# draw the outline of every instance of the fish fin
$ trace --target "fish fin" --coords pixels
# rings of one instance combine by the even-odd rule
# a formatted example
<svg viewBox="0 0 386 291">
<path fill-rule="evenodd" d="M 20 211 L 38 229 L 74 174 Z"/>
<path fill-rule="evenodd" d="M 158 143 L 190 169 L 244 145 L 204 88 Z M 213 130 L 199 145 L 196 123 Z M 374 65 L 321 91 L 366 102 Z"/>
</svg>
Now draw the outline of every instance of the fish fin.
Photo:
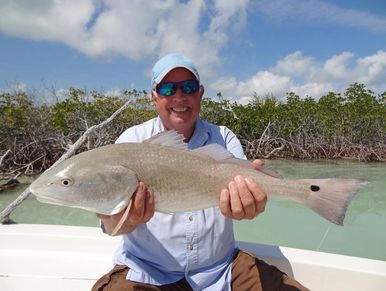
<svg viewBox="0 0 386 291">
<path fill-rule="evenodd" d="M 260 166 L 262 167 L 257 167 L 259 168 L 254 167 L 254 169 L 263 173 L 269 176 L 279 179 L 283 179 L 283 176 L 282 176 L 270 168 L 265 166 Z"/>
<path fill-rule="evenodd" d="M 210 144 L 191 150 L 191 153 L 201 156 L 208 157 L 220 162 L 229 162 L 233 160 L 239 160 L 243 162 L 248 162 L 248 161 L 236 158 L 234 155 L 222 146 L 218 144 Z"/>
<path fill-rule="evenodd" d="M 113 236 L 117 235 L 118 232 L 124 223 L 127 218 L 131 207 L 132 201 L 133 200 L 130 200 L 128 206 L 127 206 L 125 211 L 118 223 L 114 229 L 111 234 Z"/>
<path fill-rule="evenodd" d="M 211 158 L 219 162 L 235 164 L 243 167 L 257 170 L 269 176 L 281 179 L 284 178 L 269 168 L 264 166 L 256 167 L 257 166 L 248 160 L 236 158 L 233 154 L 219 144 L 210 144 L 190 151 L 193 152 L 192 153 Z"/>
<path fill-rule="evenodd" d="M 171 130 L 167 131 L 164 131 L 149 138 L 142 142 L 156 144 L 164 146 L 171 147 L 183 150 L 187 150 L 188 148 L 187 143 L 184 142 L 184 136 L 176 131 L 175 130 Z"/>
<path fill-rule="evenodd" d="M 366 185 L 368 181 L 356 179 L 300 179 L 299 182 L 308 184 L 310 188 L 310 194 L 305 203 L 310 208 L 317 212 L 320 215 L 330 221 L 338 225 L 343 225 L 344 218 L 347 208 L 355 194 L 359 191 L 362 186 Z"/>
<path fill-rule="evenodd" d="M 168 215 L 172 215 L 175 214 L 175 213 L 168 211 L 155 210 L 157 211 L 157 212 Z"/>
<path fill-rule="evenodd" d="M 112 215 L 116 214 L 120 212 L 127 206 L 129 201 L 128 201 L 130 197 L 127 197 L 129 198 L 123 200 L 119 203 L 111 210 L 109 212 L 105 213 L 103 211 L 99 213 L 102 213 L 108 215 Z"/>
</svg>

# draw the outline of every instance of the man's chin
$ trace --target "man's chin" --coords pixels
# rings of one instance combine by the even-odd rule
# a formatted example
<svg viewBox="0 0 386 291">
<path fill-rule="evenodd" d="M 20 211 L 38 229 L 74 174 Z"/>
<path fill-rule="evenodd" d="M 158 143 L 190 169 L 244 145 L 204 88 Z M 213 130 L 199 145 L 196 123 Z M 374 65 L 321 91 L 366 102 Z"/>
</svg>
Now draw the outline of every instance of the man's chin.
<svg viewBox="0 0 386 291">
<path fill-rule="evenodd" d="M 186 123 L 191 117 L 190 113 L 186 112 L 172 112 L 170 116 L 172 123 Z"/>
</svg>

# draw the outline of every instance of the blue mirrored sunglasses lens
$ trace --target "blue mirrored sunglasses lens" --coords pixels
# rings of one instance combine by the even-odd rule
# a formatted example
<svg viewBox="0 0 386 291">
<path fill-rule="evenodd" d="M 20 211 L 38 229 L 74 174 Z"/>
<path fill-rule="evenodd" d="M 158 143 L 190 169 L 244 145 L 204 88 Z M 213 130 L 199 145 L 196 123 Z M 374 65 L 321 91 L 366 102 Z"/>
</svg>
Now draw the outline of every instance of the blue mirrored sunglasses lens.
<svg viewBox="0 0 386 291">
<path fill-rule="evenodd" d="M 172 83 L 163 83 L 165 84 L 160 84 L 158 88 L 158 93 L 165 96 L 170 96 L 176 93 L 176 85 Z"/>
<path fill-rule="evenodd" d="M 197 80 L 187 80 L 189 81 L 185 81 L 176 83 L 169 82 L 171 83 L 163 83 L 158 85 L 157 92 L 160 94 L 164 96 L 170 96 L 175 94 L 177 90 L 177 87 L 180 87 L 183 93 L 186 94 L 191 94 L 197 92 L 199 89 L 199 81 Z"/>
<path fill-rule="evenodd" d="M 191 94 L 197 92 L 199 88 L 199 84 L 197 80 L 194 80 L 190 81 L 185 81 L 181 83 L 182 92 L 185 94 Z"/>
</svg>

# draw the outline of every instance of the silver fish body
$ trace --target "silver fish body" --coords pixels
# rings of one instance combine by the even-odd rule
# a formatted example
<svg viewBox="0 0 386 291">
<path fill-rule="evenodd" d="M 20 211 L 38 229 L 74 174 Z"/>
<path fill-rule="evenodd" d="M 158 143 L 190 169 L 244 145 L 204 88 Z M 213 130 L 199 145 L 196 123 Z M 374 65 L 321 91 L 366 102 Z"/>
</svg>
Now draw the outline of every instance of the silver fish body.
<svg viewBox="0 0 386 291">
<path fill-rule="evenodd" d="M 161 212 L 172 213 L 202 209 L 219 205 L 219 196 L 222 189 L 227 188 L 229 182 L 237 175 L 248 177 L 255 181 L 269 197 L 277 197 L 295 201 L 312 209 L 333 223 L 342 224 L 347 207 L 355 193 L 366 181 L 354 179 L 300 179 L 294 180 L 282 179 L 268 175 L 251 167 L 249 162 L 237 159 L 219 145 L 211 145 L 195 150 L 187 150 L 180 136 L 174 132 L 168 132 L 159 135 L 146 142 L 140 143 L 128 143 L 109 145 L 81 153 L 63 162 L 57 166 L 47 171 L 31 184 L 30 191 L 43 202 L 81 208 L 94 212 L 111 215 L 119 212 L 127 206 L 133 193 L 141 181 L 154 192 L 156 201 L 156 210 Z"/>
</svg>

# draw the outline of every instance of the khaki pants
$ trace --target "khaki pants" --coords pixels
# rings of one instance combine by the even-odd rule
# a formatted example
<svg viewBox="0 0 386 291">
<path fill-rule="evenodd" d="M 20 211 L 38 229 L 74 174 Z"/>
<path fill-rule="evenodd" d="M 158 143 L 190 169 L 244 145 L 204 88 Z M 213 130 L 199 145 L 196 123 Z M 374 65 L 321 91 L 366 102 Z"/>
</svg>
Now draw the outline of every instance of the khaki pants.
<svg viewBox="0 0 386 291">
<path fill-rule="evenodd" d="M 231 285 L 233 290 L 238 291 L 268 291 L 281 290 L 285 291 L 310 290 L 289 277 L 274 266 L 268 264 L 243 251 L 239 251 L 235 256 L 233 260 Z M 149 291 L 154 290 L 183 291 L 192 290 L 187 281 L 183 279 L 177 282 L 170 284 L 161 286 L 157 286 L 134 282 L 126 280 L 126 276 L 128 271 L 128 266 L 116 265 L 111 271 L 98 280 L 91 291 L 111 291 L 134 290 L 144 290 Z"/>
</svg>

